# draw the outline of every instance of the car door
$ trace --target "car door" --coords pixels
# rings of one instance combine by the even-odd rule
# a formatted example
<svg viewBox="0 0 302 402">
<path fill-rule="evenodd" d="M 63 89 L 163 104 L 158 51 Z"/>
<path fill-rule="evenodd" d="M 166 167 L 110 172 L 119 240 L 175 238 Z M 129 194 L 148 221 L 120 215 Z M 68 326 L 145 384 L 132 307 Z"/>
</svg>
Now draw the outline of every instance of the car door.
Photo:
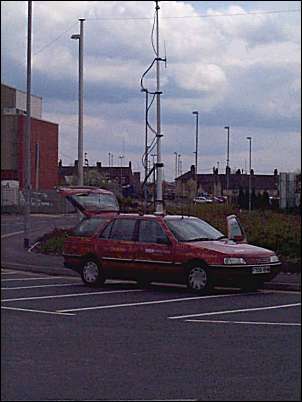
<svg viewBox="0 0 302 402">
<path fill-rule="evenodd" d="M 227 218 L 228 238 L 238 243 L 247 243 L 247 239 L 246 234 L 237 216 L 235 215 L 228 215 Z"/>
<path fill-rule="evenodd" d="M 136 260 L 137 272 L 139 276 L 144 279 L 152 278 L 153 280 L 162 278 L 172 273 L 174 265 L 174 248 L 172 244 L 160 223 L 155 220 L 149 219 L 140 219 L 138 228 L 137 251 Z"/>
<path fill-rule="evenodd" d="M 107 226 L 98 239 L 96 247 L 98 256 L 101 261 L 105 276 L 115 278 L 126 278 L 131 279 L 135 277 L 134 273 L 135 265 L 134 261 L 136 256 L 136 245 L 134 240 L 136 224 L 137 220 L 132 218 L 116 218 Z"/>
</svg>

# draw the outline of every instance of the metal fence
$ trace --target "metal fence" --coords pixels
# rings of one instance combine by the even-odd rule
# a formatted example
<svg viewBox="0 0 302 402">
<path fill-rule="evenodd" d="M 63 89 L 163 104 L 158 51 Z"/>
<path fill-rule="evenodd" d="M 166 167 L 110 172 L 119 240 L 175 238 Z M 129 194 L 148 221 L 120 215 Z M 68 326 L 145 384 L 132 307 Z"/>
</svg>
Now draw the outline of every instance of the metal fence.
<svg viewBox="0 0 302 402">
<path fill-rule="evenodd" d="M 31 208 L 30 206 L 31 213 L 56 214 L 64 214 L 71 213 L 75 212 L 75 208 L 68 203 L 65 198 L 61 196 L 54 190 L 47 190 L 49 191 L 37 192 L 31 192 Z M 17 188 L 13 188 L 5 186 L 1 186 L 1 213 L 23 213 L 25 204 L 25 200 L 23 192 Z"/>
</svg>

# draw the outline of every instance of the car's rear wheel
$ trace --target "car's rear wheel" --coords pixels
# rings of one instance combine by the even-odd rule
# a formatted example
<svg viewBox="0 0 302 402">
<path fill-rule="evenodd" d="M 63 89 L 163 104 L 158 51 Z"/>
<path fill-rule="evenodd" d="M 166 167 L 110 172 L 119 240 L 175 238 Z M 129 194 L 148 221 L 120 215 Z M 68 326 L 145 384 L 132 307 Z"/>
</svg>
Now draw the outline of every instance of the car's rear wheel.
<svg viewBox="0 0 302 402">
<path fill-rule="evenodd" d="M 95 260 L 91 258 L 85 260 L 82 266 L 81 272 L 81 276 L 84 283 L 89 286 L 94 287 L 99 287 L 103 285 L 105 281 L 105 278 L 102 271 L 99 263 Z"/>
<path fill-rule="evenodd" d="M 206 293 L 212 286 L 209 273 L 207 267 L 202 263 L 194 263 L 188 268 L 187 273 L 187 287 L 192 291 L 198 293 Z"/>
</svg>

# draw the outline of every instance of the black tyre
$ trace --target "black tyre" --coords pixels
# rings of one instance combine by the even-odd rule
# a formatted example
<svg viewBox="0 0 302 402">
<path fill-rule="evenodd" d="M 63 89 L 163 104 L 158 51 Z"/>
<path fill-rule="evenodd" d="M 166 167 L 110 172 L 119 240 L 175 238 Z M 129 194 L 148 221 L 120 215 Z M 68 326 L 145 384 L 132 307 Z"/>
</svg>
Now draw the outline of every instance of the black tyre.
<svg viewBox="0 0 302 402">
<path fill-rule="evenodd" d="M 94 287 L 98 287 L 102 286 L 105 282 L 105 278 L 102 272 L 100 265 L 95 259 L 91 258 L 84 260 L 81 271 L 81 276 L 84 283 L 89 286 Z"/>
<path fill-rule="evenodd" d="M 187 287 L 192 291 L 198 293 L 205 293 L 211 289 L 212 285 L 208 269 L 205 265 L 206 264 L 196 262 L 196 263 L 190 265 L 187 271 Z"/>
</svg>

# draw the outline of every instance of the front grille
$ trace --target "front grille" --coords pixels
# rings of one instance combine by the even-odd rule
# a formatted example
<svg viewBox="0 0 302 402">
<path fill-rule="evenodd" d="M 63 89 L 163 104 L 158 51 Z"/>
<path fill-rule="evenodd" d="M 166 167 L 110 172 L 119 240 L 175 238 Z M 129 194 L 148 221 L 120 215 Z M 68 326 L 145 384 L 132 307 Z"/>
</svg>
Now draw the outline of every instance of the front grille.
<svg viewBox="0 0 302 402">
<path fill-rule="evenodd" d="M 265 256 L 267 257 L 245 257 L 246 263 L 252 265 L 265 264 L 269 264 L 270 262 L 270 256 Z"/>
</svg>

